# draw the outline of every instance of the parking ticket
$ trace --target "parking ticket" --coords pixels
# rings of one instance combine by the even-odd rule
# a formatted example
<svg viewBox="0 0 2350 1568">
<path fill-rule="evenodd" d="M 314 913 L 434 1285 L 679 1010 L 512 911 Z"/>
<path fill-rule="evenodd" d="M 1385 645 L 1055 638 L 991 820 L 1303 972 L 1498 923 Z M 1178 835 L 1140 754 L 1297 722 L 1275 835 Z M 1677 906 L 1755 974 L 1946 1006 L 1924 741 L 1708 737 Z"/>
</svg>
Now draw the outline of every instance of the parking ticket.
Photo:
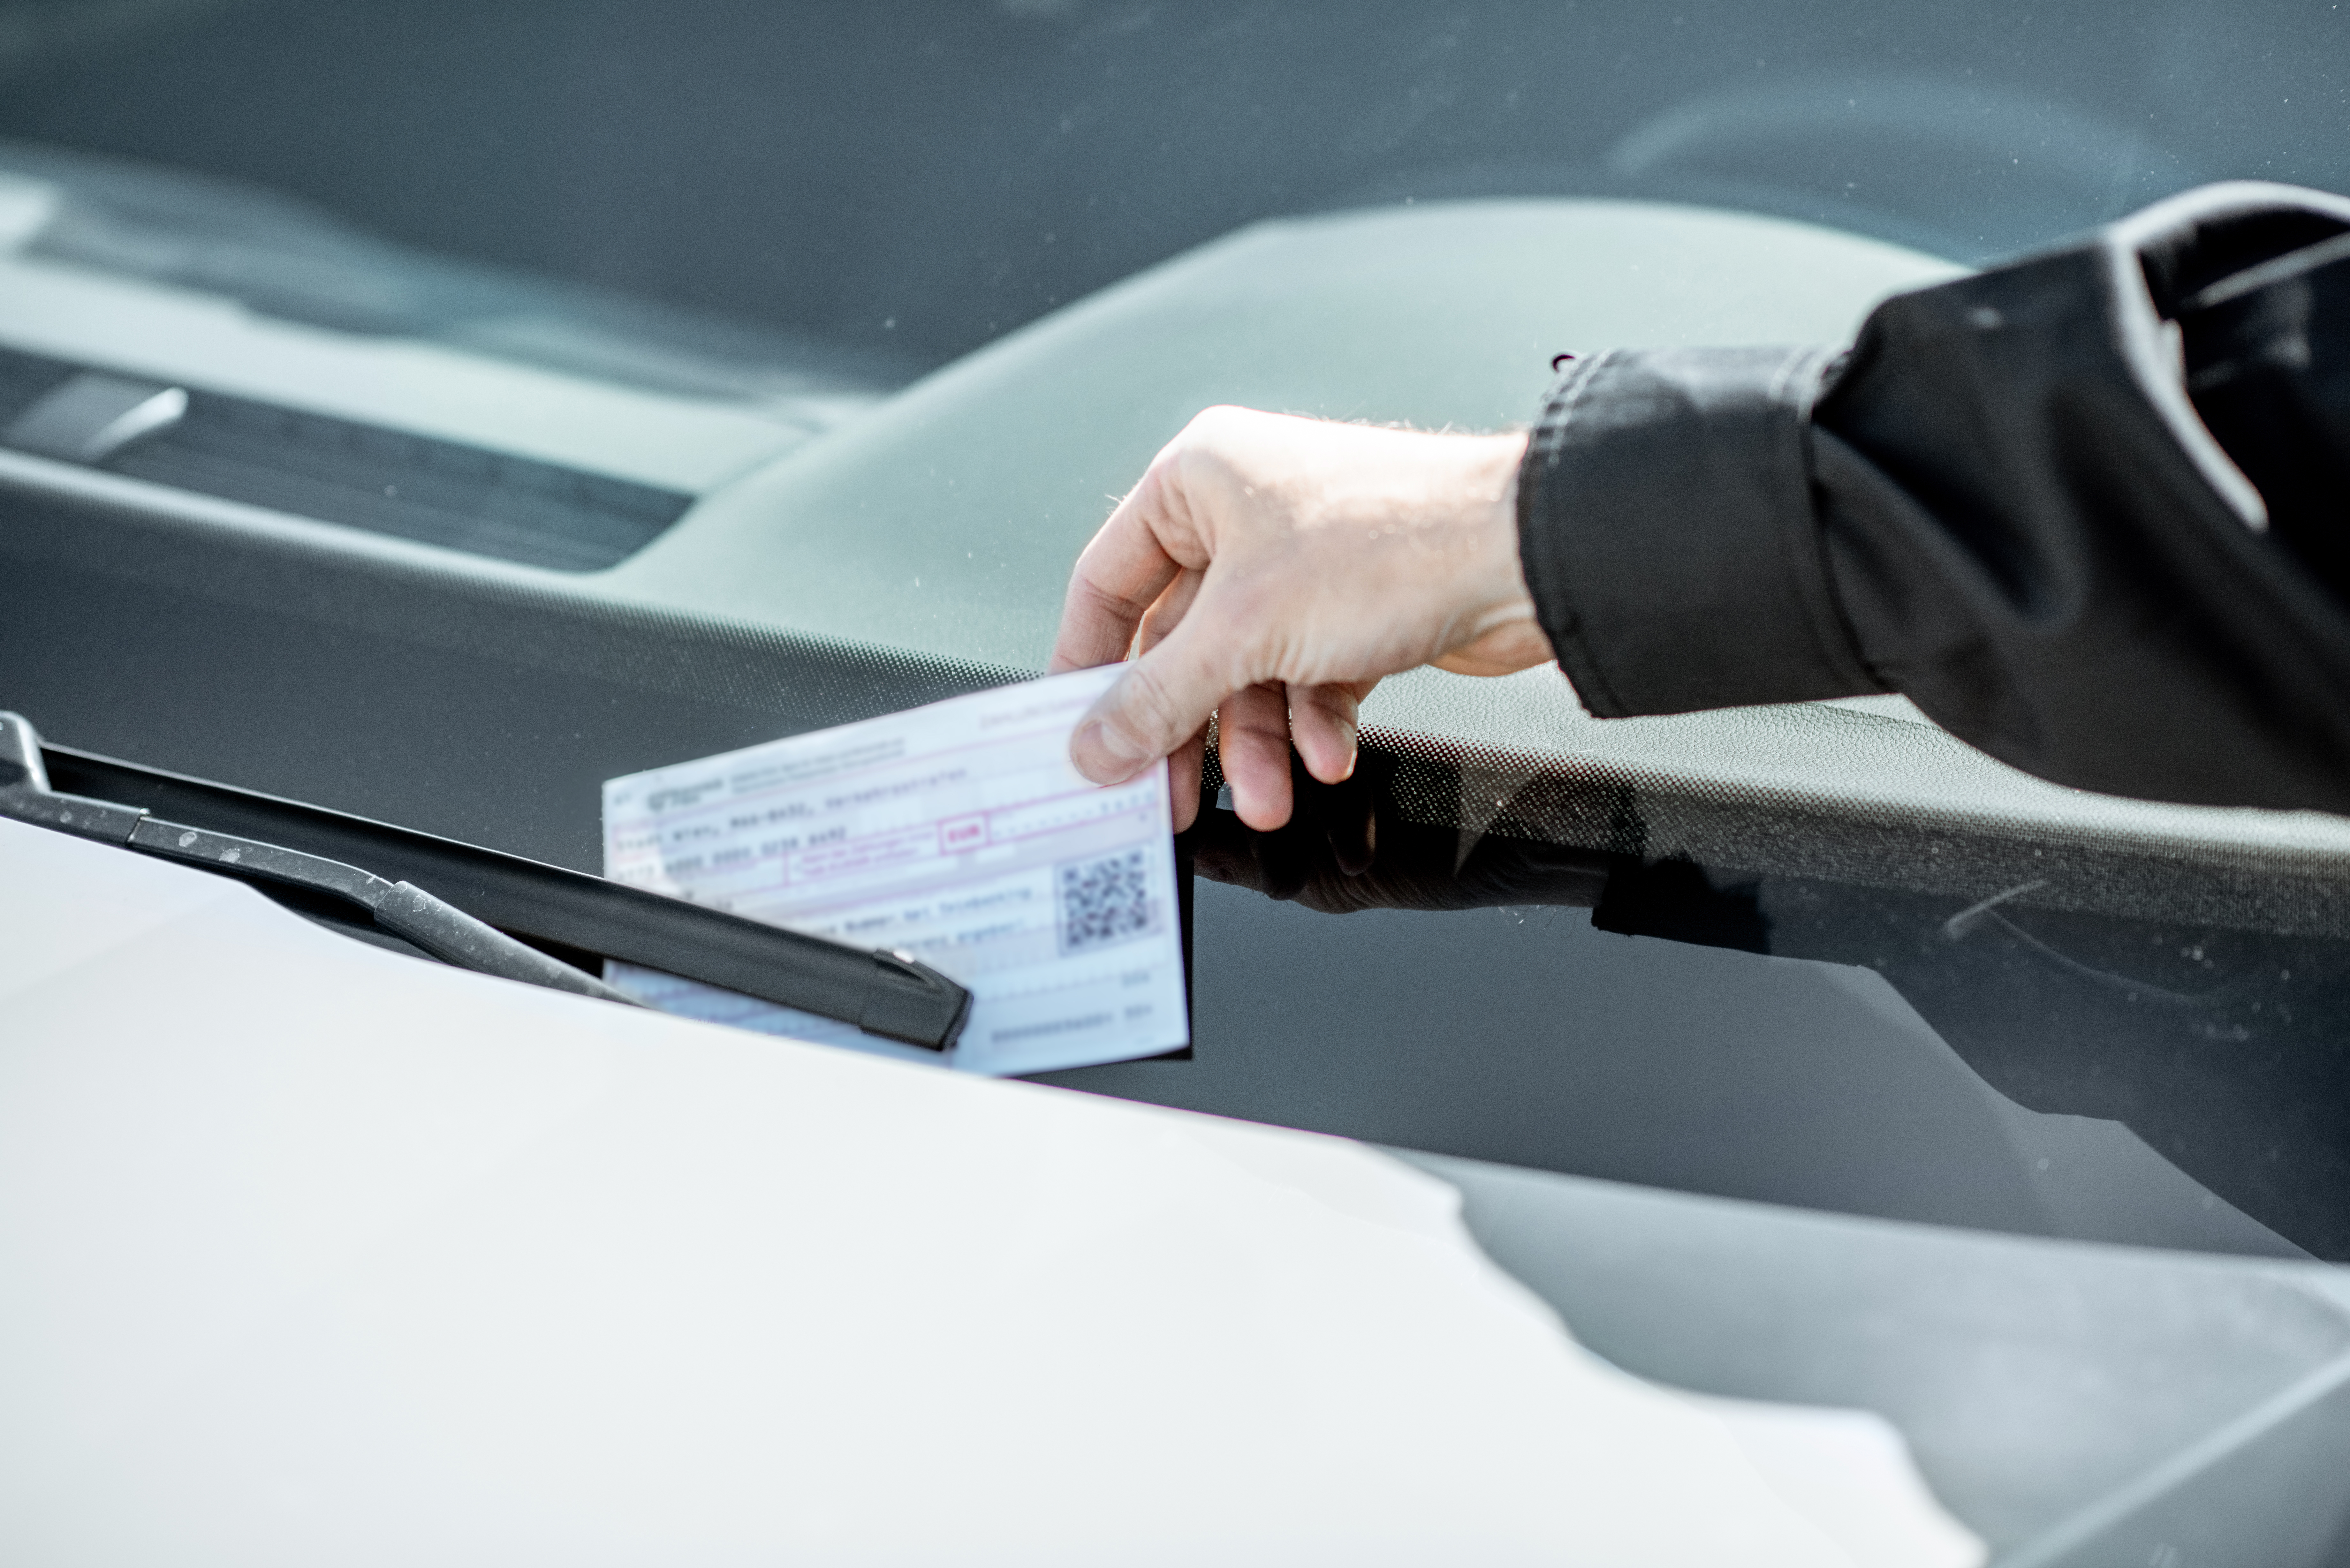
<svg viewBox="0 0 2350 1568">
<path fill-rule="evenodd" d="M 951 1064 L 989 1075 L 1031 1073 L 1158 1054 L 1187 1044 L 1189 1033 L 1167 771 L 1164 762 L 1122 785 L 1096 787 L 1069 764 L 1066 746 L 1077 720 L 1118 675 L 1115 666 L 1064 674 L 609 781 L 604 787 L 605 867 L 608 877 L 802 930 L 913 955 L 968 987 L 974 1001 Z M 629 964 L 608 964 L 608 982 L 665 1012 L 929 1062 L 938 1054 L 867 1034 L 851 1025 Z"/>
</svg>

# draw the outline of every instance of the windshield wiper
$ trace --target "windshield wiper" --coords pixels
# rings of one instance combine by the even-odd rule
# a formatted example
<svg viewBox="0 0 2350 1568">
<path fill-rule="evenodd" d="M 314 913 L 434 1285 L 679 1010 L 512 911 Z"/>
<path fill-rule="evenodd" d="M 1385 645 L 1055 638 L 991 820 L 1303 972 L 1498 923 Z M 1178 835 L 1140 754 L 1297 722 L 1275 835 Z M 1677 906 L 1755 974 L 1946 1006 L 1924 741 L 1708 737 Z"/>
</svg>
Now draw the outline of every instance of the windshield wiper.
<svg viewBox="0 0 2350 1568">
<path fill-rule="evenodd" d="M 637 964 L 842 1022 L 890 1039 L 942 1051 L 952 1044 L 970 1012 L 968 991 L 908 954 L 861 948 L 762 923 L 567 869 L 354 816 L 44 743 L 29 721 L 0 710 L 0 815 L 249 879 L 328 896 L 364 911 L 375 925 L 454 965 L 536 984 L 622 1002 L 632 1000 L 535 944 Z"/>
</svg>

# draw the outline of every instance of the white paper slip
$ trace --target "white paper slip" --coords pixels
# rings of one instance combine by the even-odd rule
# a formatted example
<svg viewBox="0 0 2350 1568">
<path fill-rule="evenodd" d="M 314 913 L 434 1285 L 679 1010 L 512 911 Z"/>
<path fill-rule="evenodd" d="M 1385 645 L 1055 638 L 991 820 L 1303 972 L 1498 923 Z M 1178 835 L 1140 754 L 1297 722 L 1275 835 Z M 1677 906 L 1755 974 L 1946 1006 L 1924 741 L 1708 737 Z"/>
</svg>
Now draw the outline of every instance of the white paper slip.
<svg viewBox="0 0 2350 1568">
<path fill-rule="evenodd" d="M 1066 759 L 1076 721 L 1120 672 L 1113 666 L 1057 676 L 613 780 L 604 785 L 605 871 L 608 877 L 797 929 L 913 955 L 970 988 L 974 1004 L 951 1064 L 991 1075 L 1045 1071 L 1158 1054 L 1189 1042 L 1166 764 L 1108 789 L 1088 784 Z M 937 1054 L 873 1037 L 850 1025 L 631 965 L 609 964 L 608 981 L 658 1008 L 707 1020 L 935 1063 Z"/>
</svg>

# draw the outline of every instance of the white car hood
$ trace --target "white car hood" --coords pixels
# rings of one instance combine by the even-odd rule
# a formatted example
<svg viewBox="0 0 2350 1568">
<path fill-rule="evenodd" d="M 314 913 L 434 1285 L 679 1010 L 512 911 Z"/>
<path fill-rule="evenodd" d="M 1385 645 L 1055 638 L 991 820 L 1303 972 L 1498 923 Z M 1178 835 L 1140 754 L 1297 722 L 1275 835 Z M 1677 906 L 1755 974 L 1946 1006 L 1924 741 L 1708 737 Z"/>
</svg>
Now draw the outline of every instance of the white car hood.
<svg viewBox="0 0 2350 1568">
<path fill-rule="evenodd" d="M 1731 1407 L 1663 1391 L 1599 1363 L 1467 1239 L 1452 1189 L 1357 1144 L 897 1064 L 524 988 L 382 952 L 318 929 L 234 882 L 0 821 L 0 1554 L 51 1563 L 1966 1563 L 1982 1552 L 1924 1493 L 1890 1429 L 1867 1416 Z"/>
</svg>

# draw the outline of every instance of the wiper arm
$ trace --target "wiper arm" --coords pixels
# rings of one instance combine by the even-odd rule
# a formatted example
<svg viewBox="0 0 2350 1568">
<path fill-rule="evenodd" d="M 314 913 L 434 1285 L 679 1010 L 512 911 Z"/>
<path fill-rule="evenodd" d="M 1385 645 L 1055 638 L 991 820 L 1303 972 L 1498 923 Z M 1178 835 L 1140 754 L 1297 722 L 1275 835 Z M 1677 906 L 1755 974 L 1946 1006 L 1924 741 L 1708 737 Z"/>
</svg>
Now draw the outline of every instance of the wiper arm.
<svg viewBox="0 0 2350 1568">
<path fill-rule="evenodd" d="M 515 939 L 517 935 L 690 978 L 858 1026 L 871 1033 L 941 1051 L 952 1044 L 970 1012 L 969 992 L 944 975 L 905 954 L 860 948 L 775 927 L 532 860 L 265 795 L 42 743 L 29 721 L 0 711 L 0 815 L 242 877 L 306 888 L 364 909 L 377 925 L 456 966 L 612 1001 L 631 1000 L 580 970 Z M 52 776 L 88 794 L 52 788 Z"/>
<path fill-rule="evenodd" d="M 642 1005 L 585 972 L 513 939 L 406 881 L 392 882 L 356 867 L 235 836 L 213 833 L 142 814 L 123 842 L 127 847 L 163 857 L 330 895 L 367 910 L 377 925 L 451 964 L 493 975 L 630 1005 Z M 0 792 L 0 810 L 5 810 L 5 792 Z"/>
<path fill-rule="evenodd" d="M 243 836 L 213 832 L 157 817 L 141 808 L 54 791 L 48 785 L 44 757 L 32 725 L 18 716 L 0 711 L 0 815 L 168 858 L 327 894 L 366 910 L 379 926 L 454 966 L 634 1006 L 634 1001 L 593 977 L 505 935 L 406 881 L 393 882 L 354 866 Z"/>
</svg>

